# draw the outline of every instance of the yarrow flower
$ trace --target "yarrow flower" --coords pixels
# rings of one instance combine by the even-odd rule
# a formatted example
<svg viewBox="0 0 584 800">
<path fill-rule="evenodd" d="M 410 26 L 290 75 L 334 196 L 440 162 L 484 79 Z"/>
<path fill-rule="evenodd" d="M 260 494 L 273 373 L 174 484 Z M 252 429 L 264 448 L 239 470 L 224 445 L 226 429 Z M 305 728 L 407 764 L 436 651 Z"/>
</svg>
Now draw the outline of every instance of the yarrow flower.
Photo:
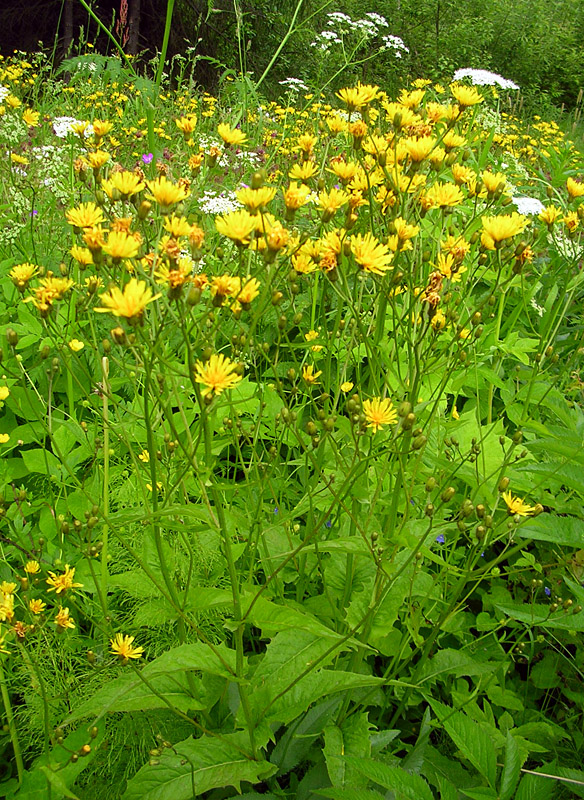
<svg viewBox="0 0 584 800">
<path fill-rule="evenodd" d="M 497 74 L 489 71 L 469 68 L 464 68 L 456 71 L 453 76 L 453 81 L 459 81 L 467 78 L 475 85 L 496 85 L 503 89 L 518 90 L 520 88 L 516 83 Z"/>
</svg>

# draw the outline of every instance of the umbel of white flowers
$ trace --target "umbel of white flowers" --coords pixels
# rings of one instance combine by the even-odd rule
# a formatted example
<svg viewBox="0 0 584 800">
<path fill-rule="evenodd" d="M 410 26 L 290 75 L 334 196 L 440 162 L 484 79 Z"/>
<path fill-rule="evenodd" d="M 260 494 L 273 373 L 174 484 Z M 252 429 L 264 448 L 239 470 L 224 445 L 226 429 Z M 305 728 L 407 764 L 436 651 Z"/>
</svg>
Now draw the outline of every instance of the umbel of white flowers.
<svg viewBox="0 0 584 800">
<path fill-rule="evenodd" d="M 520 88 L 516 83 L 497 74 L 484 70 L 467 68 L 457 70 L 454 74 L 453 81 L 458 81 L 467 78 L 475 85 L 496 85 L 503 89 L 518 90 Z"/>
</svg>

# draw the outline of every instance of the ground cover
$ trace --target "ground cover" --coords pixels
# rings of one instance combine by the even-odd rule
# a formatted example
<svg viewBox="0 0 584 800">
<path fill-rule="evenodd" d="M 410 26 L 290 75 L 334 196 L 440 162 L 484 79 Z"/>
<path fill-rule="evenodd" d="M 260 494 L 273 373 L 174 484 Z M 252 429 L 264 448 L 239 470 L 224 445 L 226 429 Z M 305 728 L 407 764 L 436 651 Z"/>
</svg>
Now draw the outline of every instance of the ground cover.
<svg viewBox="0 0 584 800">
<path fill-rule="evenodd" d="M 195 92 L 187 83 L 161 90 L 114 59 L 89 54 L 76 60 L 67 84 L 54 79 L 38 60 L 8 59 L 0 63 L 0 263 L 2 339 L 0 505 L 4 797 L 148 798 L 298 797 L 535 798 L 581 796 L 583 578 L 582 249 L 583 160 L 556 124 L 505 113 L 513 87 L 417 81 L 394 98 L 377 86 L 357 84 L 325 97 L 288 82 L 280 102 L 264 102 L 248 81 L 228 80 L 220 98 Z"/>
</svg>

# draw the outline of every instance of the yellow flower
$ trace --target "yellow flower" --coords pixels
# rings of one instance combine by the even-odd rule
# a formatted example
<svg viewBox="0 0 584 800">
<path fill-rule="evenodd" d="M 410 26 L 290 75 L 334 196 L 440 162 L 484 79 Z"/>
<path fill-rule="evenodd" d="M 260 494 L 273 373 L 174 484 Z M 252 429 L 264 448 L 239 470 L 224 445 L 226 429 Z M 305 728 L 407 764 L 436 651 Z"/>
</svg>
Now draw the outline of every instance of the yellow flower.
<svg viewBox="0 0 584 800">
<path fill-rule="evenodd" d="M 552 226 L 562 215 L 562 210 L 552 205 L 550 205 L 543 210 L 539 213 L 538 218 L 549 226 Z"/>
<path fill-rule="evenodd" d="M 106 120 L 94 120 L 92 124 L 93 128 L 94 135 L 99 138 L 101 138 L 108 134 L 113 128 L 113 124 Z"/>
<path fill-rule="evenodd" d="M 10 394 L 10 389 L 6 386 L 0 386 L 0 401 L 3 401 L 7 399 Z"/>
<path fill-rule="evenodd" d="M 506 187 L 507 177 L 501 172 L 493 173 L 485 169 L 481 174 L 481 179 L 486 189 L 489 194 L 495 194 L 498 190 L 502 190 Z"/>
<path fill-rule="evenodd" d="M 430 136 L 425 136 L 418 138 L 408 138 L 403 141 L 407 152 L 413 162 L 419 163 L 426 159 L 437 144 L 436 139 Z"/>
<path fill-rule="evenodd" d="M 580 220 L 578 214 L 574 211 L 568 213 L 563 217 L 563 221 L 567 228 L 570 233 L 574 233 L 579 226 Z"/>
<path fill-rule="evenodd" d="M 410 239 L 414 237 L 418 234 L 420 229 L 418 225 L 411 224 L 401 217 L 397 217 L 393 222 L 394 229 L 398 237 L 402 242 Z"/>
<path fill-rule="evenodd" d="M 144 463 L 149 463 L 150 459 L 150 455 L 148 450 L 143 450 L 138 456 L 139 460 L 140 460 Z"/>
<path fill-rule="evenodd" d="M 314 148 L 314 147 L 318 140 L 315 136 L 311 134 L 306 133 L 302 134 L 298 137 L 298 146 L 300 150 L 308 155 L 310 155 Z"/>
<path fill-rule="evenodd" d="M 39 599 L 31 599 L 28 604 L 30 612 L 36 615 L 40 614 L 46 609 L 46 604 L 43 600 Z"/>
<path fill-rule="evenodd" d="M 374 433 L 381 429 L 383 426 L 395 424 L 397 420 L 397 413 L 393 406 L 392 401 L 388 398 L 375 397 L 370 400 L 363 401 L 363 412 L 367 420 L 367 427 L 371 428 Z"/>
<path fill-rule="evenodd" d="M 306 184 L 302 183 L 299 186 L 296 181 L 292 181 L 287 189 L 283 190 L 284 200 L 285 205 L 288 210 L 294 211 L 307 203 L 310 190 Z"/>
<path fill-rule="evenodd" d="M 29 162 L 27 158 L 18 154 L 14 153 L 11 154 L 11 162 L 20 165 L 27 165 Z"/>
<path fill-rule="evenodd" d="M 302 376 L 305 382 L 310 385 L 318 384 L 318 377 L 323 373 L 321 371 L 314 372 L 315 367 L 312 365 L 304 365 L 302 372 Z"/>
<path fill-rule="evenodd" d="M 112 230 L 109 234 L 106 242 L 103 246 L 103 251 L 115 260 L 127 259 L 135 257 L 139 251 L 141 242 L 135 236 L 122 231 L 116 231 Z"/>
<path fill-rule="evenodd" d="M 78 352 L 82 350 L 84 347 L 84 342 L 81 341 L 75 338 L 68 342 L 68 344 L 69 348 L 74 352 Z"/>
<path fill-rule="evenodd" d="M 103 166 L 110 160 L 110 154 L 105 151 L 98 150 L 88 154 L 87 159 L 91 167 L 96 170 L 100 169 Z"/>
<path fill-rule="evenodd" d="M 432 207 L 452 207 L 460 204 L 464 201 L 464 197 L 459 187 L 454 183 L 445 182 L 432 185 L 425 195 L 426 199 Z"/>
<path fill-rule="evenodd" d="M 17 586 L 14 582 L 3 581 L 0 584 L 0 590 L 3 594 L 8 595 L 13 594 Z"/>
<path fill-rule="evenodd" d="M 220 123 L 217 128 L 220 137 L 226 145 L 239 145 L 244 144 L 247 140 L 247 136 L 240 130 L 236 128 L 232 130 L 229 125 L 225 123 Z"/>
<path fill-rule="evenodd" d="M 466 143 L 466 139 L 458 134 L 451 130 L 443 136 L 442 142 L 447 152 L 449 152 L 454 149 L 463 145 Z"/>
<path fill-rule="evenodd" d="M 34 297 L 27 297 L 24 302 L 31 302 L 41 313 L 41 315 L 47 314 L 50 310 L 53 303 L 61 300 L 64 295 L 74 284 L 73 280 L 66 278 L 60 278 L 51 276 L 41 280 L 41 285 L 34 289 Z"/>
<path fill-rule="evenodd" d="M 78 228 L 93 228 L 104 222 L 104 217 L 102 209 L 97 206 L 92 202 L 80 204 L 77 208 L 71 209 L 66 212 L 66 218 L 70 224 Z"/>
<path fill-rule="evenodd" d="M 259 296 L 260 283 L 257 279 L 247 276 L 239 292 L 236 296 L 237 301 L 241 304 L 244 309 L 248 309 L 255 298 Z"/>
<path fill-rule="evenodd" d="M 215 305 L 220 305 L 224 297 L 236 297 L 241 289 L 241 282 L 239 277 L 226 274 L 223 275 L 217 276 L 212 279 L 210 287 L 212 297 L 216 299 Z"/>
<path fill-rule="evenodd" d="M 175 123 L 178 129 L 182 132 L 184 136 L 188 139 L 193 132 L 196 126 L 197 121 L 197 117 L 192 114 L 185 116 L 178 118 L 180 119 L 175 119 Z"/>
<path fill-rule="evenodd" d="M 291 179 L 305 183 L 311 178 L 315 176 L 318 173 L 319 169 L 317 165 L 310 161 L 307 161 L 301 164 L 294 164 L 288 174 Z"/>
<path fill-rule="evenodd" d="M 61 607 L 55 618 L 54 622 L 59 630 L 74 629 L 76 628 L 74 621 L 71 619 L 68 607 L 63 608 Z"/>
<path fill-rule="evenodd" d="M 115 286 L 106 293 L 99 295 L 105 306 L 93 309 L 100 313 L 111 313 L 117 317 L 124 317 L 130 320 L 141 320 L 147 305 L 160 297 L 160 293 L 153 296 L 151 290 L 144 281 L 139 281 L 132 277 L 122 290 Z"/>
<path fill-rule="evenodd" d="M 253 212 L 265 207 L 274 197 L 276 193 L 276 188 L 264 186 L 256 189 L 245 187 L 236 192 L 237 199 L 249 212 Z"/>
<path fill-rule="evenodd" d="M 318 202 L 323 211 L 323 221 L 329 221 L 336 211 L 348 202 L 350 195 L 345 191 L 333 188 L 329 192 L 321 191 L 318 196 Z"/>
<path fill-rule="evenodd" d="M 101 181 L 101 187 L 110 199 L 118 199 L 117 195 L 119 192 L 119 198 L 125 200 L 141 191 L 145 188 L 145 184 L 140 177 L 133 172 L 127 170 L 123 170 L 112 173 L 109 179 Z"/>
<path fill-rule="evenodd" d="M 387 246 L 379 242 L 369 233 L 363 235 L 359 234 L 351 238 L 351 250 L 357 263 L 362 267 L 364 271 L 379 275 L 382 275 L 389 269 L 393 256 Z"/>
<path fill-rule="evenodd" d="M 476 179 L 476 174 L 472 168 L 456 163 L 452 165 L 452 172 L 455 182 L 460 185 L 467 184 Z"/>
<path fill-rule="evenodd" d="M 340 160 L 330 162 L 332 163 L 328 171 L 336 175 L 343 184 L 350 182 L 354 178 L 358 171 L 359 165 L 353 161 L 347 162 Z"/>
<path fill-rule="evenodd" d="M 488 249 L 496 249 L 505 240 L 511 238 L 523 231 L 528 223 L 527 219 L 516 212 L 509 215 L 502 215 L 482 218 L 483 233 L 481 239 L 483 245 Z"/>
<path fill-rule="evenodd" d="M 150 198 L 157 202 L 163 214 L 167 214 L 172 206 L 186 199 L 189 195 L 189 190 L 187 186 L 181 183 L 175 184 L 169 180 L 166 176 L 162 175 L 154 181 L 147 181 L 147 185 L 151 193 Z"/>
<path fill-rule="evenodd" d="M 438 332 L 443 329 L 446 325 L 446 317 L 444 313 L 441 309 L 437 309 L 431 319 L 431 325 L 433 329 Z"/>
<path fill-rule="evenodd" d="M 30 127 L 35 127 L 39 124 L 40 116 L 40 112 L 36 112 L 29 109 L 25 109 L 22 115 L 22 118 L 25 124 Z"/>
<path fill-rule="evenodd" d="M 74 244 L 70 251 L 71 256 L 82 266 L 87 266 L 93 263 L 93 256 L 91 252 L 88 248 L 84 248 Z"/>
<path fill-rule="evenodd" d="M 340 386 L 341 391 L 345 393 L 347 393 L 351 391 L 352 390 L 354 386 L 353 382 L 349 381 L 344 381 Z"/>
<path fill-rule="evenodd" d="M 306 333 L 304 337 L 307 342 L 313 341 L 319 338 L 319 332 L 315 330 L 312 330 Z M 317 352 L 323 349 L 323 345 L 312 345 L 310 349 L 314 352 Z"/>
<path fill-rule="evenodd" d="M 215 219 L 215 224 L 219 233 L 229 238 L 239 245 L 244 246 L 249 244 L 251 234 L 256 229 L 256 219 L 245 209 L 235 211 Z"/>
<path fill-rule="evenodd" d="M 527 516 L 535 512 L 536 508 L 528 505 L 525 501 L 518 497 L 514 497 L 510 491 L 507 491 L 502 494 L 503 499 L 507 506 L 510 515 Z"/>
<path fill-rule="evenodd" d="M 83 586 L 83 584 L 74 582 L 75 568 L 71 568 L 68 564 L 65 567 L 63 574 L 59 575 L 53 572 L 49 571 L 49 578 L 45 579 L 49 587 L 48 592 L 54 591 L 58 594 L 64 593 L 70 589 L 79 588 Z"/>
<path fill-rule="evenodd" d="M 30 263 L 26 262 L 26 263 L 19 264 L 12 268 L 9 274 L 9 276 L 16 287 L 21 290 L 25 288 L 30 280 L 35 276 L 38 271 L 38 267 Z"/>
<path fill-rule="evenodd" d="M 144 648 L 133 646 L 134 636 L 123 635 L 119 633 L 114 637 L 116 638 L 110 640 L 111 648 L 110 652 L 118 656 L 123 663 L 127 663 L 129 659 L 139 659 L 144 654 Z"/>
<path fill-rule="evenodd" d="M 14 616 L 14 596 L 11 592 L 7 594 L 0 594 L 0 621 L 6 621 L 11 622 Z"/>
<path fill-rule="evenodd" d="M 346 104 L 349 111 L 354 111 L 367 105 L 375 99 L 379 90 L 378 87 L 370 85 L 363 85 L 359 82 L 354 88 L 345 88 L 337 92 L 337 96 Z"/>
<path fill-rule="evenodd" d="M 469 242 L 461 236 L 454 236 L 450 235 L 444 240 L 440 244 L 441 249 L 453 256 L 454 262 L 459 262 L 463 260 L 466 255 L 470 252 L 471 246 Z"/>
<path fill-rule="evenodd" d="M 6 433 L 2 433 L 1 435 L 0 433 L 0 444 L 4 444 L 8 442 L 10 438 L 10 435 Z"/>
<path fill-rule="evenodd" d="M 41 568 L 39 563 L 35 560 L 31 560 L 26 563 L 24 570 L 28 575 L 34 575 L 39 573 Z"/>
<path fill-rule="evenodd" d="M 460 84 L 452 84 L 450 88 L 452 94 L 462 109 L 481 103 L 484 99 L 475 87 L 471 87 Z"/>
<path fill-rule="evenodd" d="M 195 366 L 195 381 L 203 385 L 202 395 L 205 396 L 213 394 L 218 395 L 224 391 L 232 388 L 243 378 L 236 372 L 237 366 L 229 358 L 219 354 L 213 354 L 207 362 L 198 361 Z"/>
<path fill-rule="evenodd" d="M 571 199 L 575 199 L 584 195 L 584 182 L 577 181 L 570 177 L 569 177 L 566 184 L 568 193 Z"/>
</svg>

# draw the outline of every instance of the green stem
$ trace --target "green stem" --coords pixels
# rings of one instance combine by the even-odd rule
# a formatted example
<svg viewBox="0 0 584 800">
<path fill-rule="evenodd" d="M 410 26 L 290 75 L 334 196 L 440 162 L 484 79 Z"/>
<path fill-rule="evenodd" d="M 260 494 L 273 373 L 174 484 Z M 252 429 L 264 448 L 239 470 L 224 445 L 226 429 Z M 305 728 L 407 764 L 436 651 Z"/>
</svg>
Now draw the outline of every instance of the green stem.
<svg viewBox="0 0 584 800">
<path fill-rule="evenodd" d="M 122 47 L 110 31 L 102 22 L 85 0 L 79 0 L 80 4 L 84 7 L 91 19 L 97 24 L 99 28 L 110 40 L 120 55 L 125 64 L 131 72 L 134 78 L 137 78 L 138 76 Z"/>
<path fill-rule="evenodd" d="M 168 46 L 170 35 L 174 5 L 175 0 L 167 0 L 166 16 L 163 40 L 155 81 L 157 91 L 160 87 Z"/>
<path fill-rule="evenodd" d="M 297 18 L 303 3 L 303 0 L 299 0 L 298 2 L 287 31 L 266 68 L 256 84 L 256 90 L 259 88 L 271 70 L 285 45 L 293 32 Z"/>
<path fill-rule="evenodd" d="M 24 773 L 24 766 L 22 756 L 18 739 L 17 732 L 5 678 L 2 661 L 0 661 L 0 688 L 4 707 L 15 759 L 17 770 L 19 786 L 22 784 Z"/>
<path fill-rule="evenodd" d="M 103 515 L 106 520 L 109 515 L 109 449 L 110 443 L 109 432 L 109 385 L 108 381 L 109 375 L 109 361 L 108 357 L 102 357 L 102 407 L 103 429 L 103 490 L 102 495 Z M 100 593 L 105 616 L 107 616 L 107 598 L 108 568 L 107 564 L 108 552 L 108 526 L 107 522 L 103 524 L 102 537 L 101 566 L 101 584 Z"/>
</svg>

